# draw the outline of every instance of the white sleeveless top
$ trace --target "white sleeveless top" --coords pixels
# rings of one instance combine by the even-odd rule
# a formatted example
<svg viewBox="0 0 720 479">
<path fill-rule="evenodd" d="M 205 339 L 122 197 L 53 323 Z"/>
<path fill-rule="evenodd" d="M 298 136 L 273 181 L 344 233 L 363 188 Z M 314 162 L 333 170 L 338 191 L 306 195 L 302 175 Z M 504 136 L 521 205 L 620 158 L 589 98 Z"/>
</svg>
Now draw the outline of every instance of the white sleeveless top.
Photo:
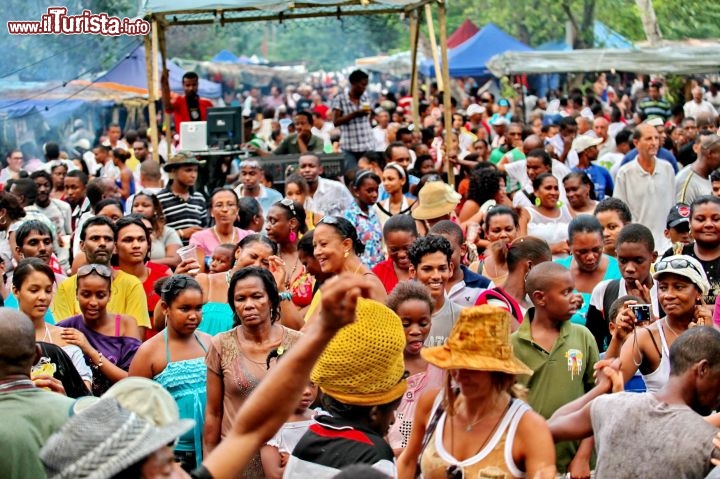
<svg viewBox="0 0 720 479">
<path fill-rule="evenodd" d="M 534 236 L 544 240 L 550 245 L 563 241 L 568 240 L 568 224 L 572 221 L 572 217 L 566 206 L 560 207 L 560 215 L 555 218 L 545 216 L 540 213 L 533 207 L 524 208 L 529 212 L 531 218 L 527 226 L 527 232 L 528 236 Z M 552 259 L 561 259 L 568 255 L 554 255 Z"/>
<path fill-rule="evenodd" d="M 468 468 L 480 462 L 492 452 L 497 446 L 501 439 L 505 438 L 505 443 L 503 452 L 505 463 L 509 472 L 515 477 L 520 478 L 524 478 L 525 474 L 515 463 L 512 456 L 512 448 L 516 431 L 522 416 L 531 409 L 527 404 L 522 401 L 517 399 L 513 399 L 511 404 L 501 421 L 493 435 L 484 447 L 475 455 L 462 461 L 455 459 L 444 447 L 443 443 L 444 427 L 446 420 L 446 413 L 444 412 L 438 422 L 436 431 L 434 433 L 434 446 L 440 458 L 448 464 L 458 466 L 463 469 Z"/>
<path fill-rule="evenodd" d="M 668 382 L 670 374 L 669 347 L 668 347 L 661 321 L 657 322 L 661 345 L 661 358 L 660 363 L 657 369 L 651 373 L 642 376 L 648 392 L 655 392 L 659 390 Z"/>
</svg>

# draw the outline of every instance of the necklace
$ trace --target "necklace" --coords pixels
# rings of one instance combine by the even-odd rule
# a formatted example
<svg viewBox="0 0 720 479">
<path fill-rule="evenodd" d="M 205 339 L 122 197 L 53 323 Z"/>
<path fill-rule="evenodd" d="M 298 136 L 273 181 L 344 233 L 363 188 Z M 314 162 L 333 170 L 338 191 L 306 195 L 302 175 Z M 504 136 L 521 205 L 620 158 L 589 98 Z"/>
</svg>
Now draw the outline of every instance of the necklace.
<svg viewBox="0 0 720 479">
<path fill-rule="evenodd" d="M 664 319 L 664 323 L 675 336 L 676 338 L 680 335 L 679 334 L 675 329 L 670 326 L 666 316 Z"/>
<path fill-rule="evenodd" d="M 474 426 L 491 414 L 494 411 L 490 410 L 474 420 L 474 421 L 466 425 L 465 430 L 466 432 L 470 432 L 473 430 L 473 426 Z M 508 411 L 507 410 L 512 402 L 512 398 L 506 407 L 504 411 Z M 491 437 L 494 432 L 494 429 L 492 434 L 491 432 Z M 503 415 L 504 417 L 504 412 L 501 418 L 501 420 Z M 466 409 L 465 407 L 466 411 L 467 413 L 467 407 Z M 497 428 L 497 425 L 494 427 Z"/>
<path fill-rule="evenodd" d="M 233 226 L 232 232 L 228 241 L 225 241 L 218 232 L 217 229 L 216 225 L 212 227 L 212 230 L 214 234 L 218 240 L 220 244 L 225 244 L 230 243 L 234 244 L 235 242 L 236 231 L 235 230 Z"/>
<path fill-rule="evenodd" d="M 286 270 L 286 278 L 284 286 L 286 291 L 289 291 L 292 279 L 297 269 L 299 261 L 299 254 L 295 262 L 293 267 L 289 274 L 287 274 L 287 268 L 285 268 Z"/>
</svg>

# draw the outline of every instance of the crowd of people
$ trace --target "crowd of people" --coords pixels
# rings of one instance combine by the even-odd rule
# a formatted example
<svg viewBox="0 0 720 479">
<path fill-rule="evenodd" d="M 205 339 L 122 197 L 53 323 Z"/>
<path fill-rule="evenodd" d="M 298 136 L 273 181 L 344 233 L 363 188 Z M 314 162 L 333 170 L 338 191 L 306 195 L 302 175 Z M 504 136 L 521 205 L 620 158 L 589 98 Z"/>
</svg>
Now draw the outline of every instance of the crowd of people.
<svg viewBox="0 0 720 479">
<path fill-rule="evenodd" d="M 10 478 L 306 478 L 557 478 L 713 477 L 720 455 L 720 293 L 720 139 L 716 105 L 705 99 L 702 80 L 694 80 L 689 100 L 674 107 L 662 98 L 665 87 L 657 78 L 620 88 L 600 76 L 589 91 L 574 90 L 554 104 L 535 97 L 531 106 L 481 90 L 445 106 L 435 91 L 423 92 L 416 123 L 406 96 L 367 97 L 368 75 L 358 69 L 348 77 L 348 88 L 329 98 L 305 88 L 294 96 L 271 93 L 273 102 L 245 103 L 246 153 L 222 166 L 223 184 L 210 190 L 199 178 L 205 165 L 190 153 L 176 152 L 156 163 L 144 134 L 114 126 L 76 158 L 63 151 L 67 138 L 46 144 L 42 160 L 12 150 L 0 175 L 0 263 L 3 274 L 0 316 L 0 419 L 4 424 L 0 469 Z M 171 104 L 176 124 L 205 116 L 208 104 L 197 96 L 197 75 L 184 77 L 185 95 Z M 298 156 L 286 178 L 273 178 L 263 161 L 274 154 Z M 343 177 L 326 177 L 321 153 L 338 150 L 344 158 Z M 267 135 L 254 115 L 259 107 L 283 111 Z M 452 125 L 443 126 L 443 108 L 452 108 Z"/>
</svg>

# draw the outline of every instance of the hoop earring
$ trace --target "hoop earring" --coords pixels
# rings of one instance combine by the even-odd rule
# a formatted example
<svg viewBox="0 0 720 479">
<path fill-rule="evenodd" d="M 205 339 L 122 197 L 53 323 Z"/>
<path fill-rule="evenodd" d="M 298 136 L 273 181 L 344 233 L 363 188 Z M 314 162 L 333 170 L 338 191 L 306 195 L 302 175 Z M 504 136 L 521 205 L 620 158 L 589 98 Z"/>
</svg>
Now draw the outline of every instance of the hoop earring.
<svg viewBox="0 0 720 479">
<path fill-rule="evenodd" d="M 534 201 L 534 203 L 536 207 L 540 207 L 541 205 L 541 201 L 539 197 L 536 197 Z"/>
</svg>

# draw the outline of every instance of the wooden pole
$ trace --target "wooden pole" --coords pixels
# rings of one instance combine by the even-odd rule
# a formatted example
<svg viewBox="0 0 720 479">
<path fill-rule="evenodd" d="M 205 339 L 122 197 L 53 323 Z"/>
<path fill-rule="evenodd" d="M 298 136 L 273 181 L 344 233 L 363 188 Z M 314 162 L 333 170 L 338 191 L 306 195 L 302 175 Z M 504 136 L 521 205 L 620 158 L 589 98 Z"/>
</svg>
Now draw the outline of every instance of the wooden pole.
<svg viewBox="0 0 720 479">
<path fill-rule="evenodd" d="M 171 155 L 172 139 L 172 134 L 170 126 L 170 116 L 167 112 L 168 106 L 163 104 L 163 109 L 162 114 L 163 120 L 162 124 L 166 137 L 166 155 L 163 157 L 168 161 Z M 166 33 L 166 24 L 163 17 L 159 25 L 158 40 L 163 70 L 164 74 L 167 70 L 167 54 L 165 37 Z"/>
<path fill-rule="evenodd" d="M 156 79 L 154 75 L 155 70 L 153 66 L 152 52 L 153 50 L 152 44 L 157 26 L 153 18 L 151 35 L 146 35 L 144 39 L 146 63 L 146 70 L 148 89 L 148 112 L 149 118 L 150 136 L 152 148 L 152 158 L 159 163 L 157 122 L 156 99 L 156 89 L 155 87 Z"/>
<path fill-rule="evenodd" d="M 430 44 L 435 70 L 435 78 L 436 76 L 439 91 L 443 91 L 444 80 L 440 68 L 437 44 L 434 28 L 431 6 L 426 3 L 425 8 L 426 19 Z M 443 9 L 443 13 L 445 7 L 443 1 L 445 0 L 439 0 L 439 8 Z M 445 42 L 440 41 L 445 45 Z M 445 23 L 442 21 L 441 25 Z"/>
<path fill-rule="evenodd" d="M 441 68 L 444 88 L 443 89 L 443 102 L 444 124 L 446 155 L 446 159 L 448 182 L 451 186 L 455 187 L 455 182 L 453 165 L 447 158 L 449 152 L 448 149 L 451 143 L 452 137 L 452 122 L 451 99 L 449 69 L 447 48 L 446 11 L 446 4 L 444 0 L 439 2 L 438 9 L 438 17 L 440 32 L 440 43 L 442 58 L 442 63 Z"/>
<path fill-rule="evenodd" d="M 411 55 L 411 82 L 412 104 L 412 115 L 415 131 L 419 131 L 420 127 L 419 106 L 419 85 L 418 78 L 417 63 L 419 40 L 420 10 L 413 10 L 410 14 L 410 33 Z"/>
</svg>

